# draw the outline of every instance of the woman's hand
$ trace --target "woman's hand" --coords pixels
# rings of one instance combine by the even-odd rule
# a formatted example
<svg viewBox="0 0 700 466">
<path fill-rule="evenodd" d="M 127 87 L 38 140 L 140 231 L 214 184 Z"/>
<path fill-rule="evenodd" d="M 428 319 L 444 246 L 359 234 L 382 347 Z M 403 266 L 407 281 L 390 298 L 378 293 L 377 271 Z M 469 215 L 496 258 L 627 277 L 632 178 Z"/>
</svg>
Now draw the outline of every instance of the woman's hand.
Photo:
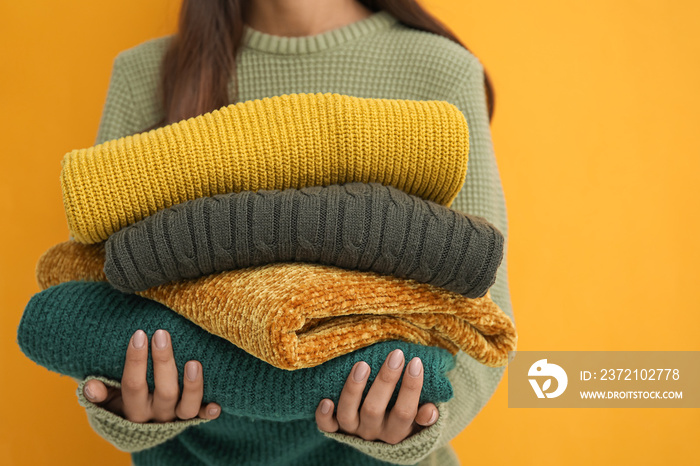
<svg viewBox="0 0 700 466">
<path fill-rule="evenodd" d="M 148 356 L 147 337 L 145 331 L 139 330 L 131 337 L 126 353 L 126 359 L 121 382 L 121 389 L 107 386 L 99 380 L 90 380 L 84 386 L 84 394 L 88 400 L 132 422 L 145 423 L 150 421 L 167 422 L 179 419 L 189 419 L 197 417 L 208 419 L 216 419 L 220 412 L 220 406 L 214 402 L 202 406 L 203 388 L 203 373 L 201 364 L 197 361 L 188 361 L 185 366 L 184 386 L 180 397 L 177 368 L 174 359 L 169 332 L 158 329 L 153 336 L 151 356 L 153 360 L 155 392 L 150 394 L 146 379 Z"/>
<path fill-rule="evenodd" d="M 438 418 L 438 408 L 431 402 L 418 407 L 424 374 L 422 362 L 419 358 L 413 358 L 407 366 L 395 405 L 389 413 L 387 406 L 399 379 L 405 362 L 403 352 L 397 348 L 387 358 L 374 381 L 363 403 L 362 396 L 370 371 L 369 365 L 363 361 L 356 363 L 350 373 L 339 398 L 337 415 L 334 415 L 334 403 L 329 399 L 322 400 L 316 410 L 316 421 L 320 430 L 327 432 L 340 432 L 358 436 L 369 441 L 380 440 L 390 444 L 396 444 L 425 427 L 434 424 Z"/>
</svg>

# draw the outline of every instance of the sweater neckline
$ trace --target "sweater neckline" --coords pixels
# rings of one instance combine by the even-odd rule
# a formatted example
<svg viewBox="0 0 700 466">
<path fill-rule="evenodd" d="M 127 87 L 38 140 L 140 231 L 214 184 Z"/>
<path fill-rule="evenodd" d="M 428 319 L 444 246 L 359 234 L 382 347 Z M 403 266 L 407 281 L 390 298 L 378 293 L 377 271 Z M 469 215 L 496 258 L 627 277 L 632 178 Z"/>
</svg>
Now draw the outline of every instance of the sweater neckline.
<svg viewBox="0 0 700 466">
<path fill-rule="evenodd" d="M 380 10 L 367 17 L 344 26 L 311 36 L 281 36 L 269 34 L 256 30 L 245 24 L 243 28 L 243 45 L 249 48 L 264 52 L 282 54 L 302 54 L 318 52 L 334 47 L 379 30 L 387 29 L 398 20 L 385 10 Z"/>
</svg>

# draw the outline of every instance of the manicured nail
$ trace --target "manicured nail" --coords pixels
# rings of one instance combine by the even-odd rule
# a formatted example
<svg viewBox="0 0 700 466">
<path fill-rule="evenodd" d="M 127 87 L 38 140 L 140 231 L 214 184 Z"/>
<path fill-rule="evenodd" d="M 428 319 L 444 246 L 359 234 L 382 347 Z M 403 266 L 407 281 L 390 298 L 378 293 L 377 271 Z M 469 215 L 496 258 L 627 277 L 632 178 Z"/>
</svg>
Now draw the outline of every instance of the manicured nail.
<svg viewBox="0 0 700 466">
<path fill-rule="evenodd" d="M 369 367 L 367 363 L 360 361 L 355 367 L 353 374 L 353 379 L 357 382 L 362 382 L 367 376 L 369 372 Z"/>
<path fill-rule="evenodd" d="M 430 425 L 431 425 L 436 421 L 438 414 L 437 410 L 433 410 L 432 416 L 431 417 L 428 423 Z"/>
<path fill-rule="evenodd" d="M 194 362 L 188 362 L 185 367 L 185 371 L 187 378 L 191 381 L 195 381 L 198 375 L 198 365 Z"/>
<path fill-rule="evenodd" d="M 321 413 L 325 415 L 328 414 L 331 408 L 332 403 L 328 400 L 323 400 L 321 404 Z"/>
<path fill-rule="evenodd" d="M 91 391 L 88 385 L 85 385 L 84 388 L 84 393 L 86 397 L 90 400 L 94 400 L 94 395 Z"/>
<path fill-rule="evenodd" d="M 212 407 L 208 409 L 208 414 L 212 416 L 214 416 L 218 414 L 219 410 L 219 408 L 217 407 Z"/>
<path fill-rule="evenodd" d="M 142 330 L 138 330 L 134 335 L 133 340 L 133 347 L 137 349 L 140 349 L 144 347 L 146 342 L 146 334 Z"/>
<path fill-rule="evenodd" d="M 164 330 L 157 330 L 155 333 L 155 346 L 159 349 L 163 349 L 166 347 L 167 343 L 167 338 Z"/>
<path fill-rule="evenodd" d="M 410 376 L 415 377 L 416 377 L 420 376 L 422 367 L 422 363 L 420 359 L 421 358 L 415 357 L 410 362 L 408 366 L 408 371 Z"/>
<path fill-rule="evenodd" d="M 391 369 L 395 370 L 402 366 L 403 360 L 403 353 L 401 350 L 397 349 L 392 352 L 390 356 L 388 361 L 388 365 Z"/>
</svg>

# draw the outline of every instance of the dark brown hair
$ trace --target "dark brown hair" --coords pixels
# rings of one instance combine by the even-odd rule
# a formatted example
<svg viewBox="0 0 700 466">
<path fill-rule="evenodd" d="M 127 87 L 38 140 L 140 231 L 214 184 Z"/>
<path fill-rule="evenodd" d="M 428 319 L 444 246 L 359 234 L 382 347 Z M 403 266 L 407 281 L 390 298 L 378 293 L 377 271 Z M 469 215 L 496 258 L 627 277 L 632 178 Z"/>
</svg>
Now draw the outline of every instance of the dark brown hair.
<svg viewBox="0 0 700 466">
<path fill-rule="evenodd" d="M 169 124 L 214 110 L 230 104 L 228 92 L 228 82 L 236 77 L 236 57 L 242 41 L 243 26 L 249 0 L 183 0 L 180 12 L 178 31 L 171 42 L 162 62 L 161 95 L 165 117 L 150 129 Z M 444 36 L 466 48 L 450 30 L 420 6 L 416 0 L 357 0 L 373 12 L 385 10 L 406 26 Z M 484 73 L 489 119 L 493 117 L 494 93 L 488 74 Z M 238 100 L 235 94 L 233 101 Z"/>
</svg>

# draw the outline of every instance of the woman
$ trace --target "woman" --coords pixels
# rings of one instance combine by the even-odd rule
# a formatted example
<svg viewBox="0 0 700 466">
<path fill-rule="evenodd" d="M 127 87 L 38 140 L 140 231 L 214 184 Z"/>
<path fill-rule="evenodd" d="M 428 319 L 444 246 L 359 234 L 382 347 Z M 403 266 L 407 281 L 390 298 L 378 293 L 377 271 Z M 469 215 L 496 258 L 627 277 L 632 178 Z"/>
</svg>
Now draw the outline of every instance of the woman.
<svg viewBox="0 0 700 466">
<path fill-rule="evenodd" d="M 450 101 L 465 114 L 470 130 L 470 158 L 467 179 L 452 208 L 486 218 L 508 237 L 503 195 L 490 137 L 491 87 L 478 60 L 413 0 L 184 0 L 178 34 L 149 41 L 117 55 L 96 143 L 148 130 L 207 112 L 234 102 L 292 93 L 332 92 L 360 97 Z M 458 464 L 448 442 L 470 422 L 488 400 L 501 379 L 503 369 L 485 367 L 460 351 L 456 369 L 449 373 L 456 398 L 437 407 L 431 403 L 418 406 L 423 371 L 419 358 L 407 363 L 399 350 L 391 352 L 363 404 L 360 396 L 367 380 L 368 365 L 361 362 L 352 367 L 334 415 L 334 400 L 321 400 L 316 413 L 317 427 L 327 435 L 380 460 L 405 464 Z M 135 333 L 129 345 L 121 388 L 116 381 L 92 379 L 81 383 L 92 426 L 121 449 L 134 451 L 130 432 L 139 439 L 139 449 L 154 445 L 176 436 L 188 426 L 219 417 L 220 407 L 214 403 L 202 405 L 203 370 L 197 361 L 187 362 L 181 398 L 168 333 L 162 330 L 155 333 L 151 348 L 156 377 L 156 391 L 150 395 L 144 379 L 149 349 L 144 331 Z M 493 300 L 512 318 L 504 258 L 491 293 Z M 386 410 L 388 398 L 404 369 L 403 395 L 393 409 Z M 119 436 L 109 423 L 119 414 Z"/>
</svg>

